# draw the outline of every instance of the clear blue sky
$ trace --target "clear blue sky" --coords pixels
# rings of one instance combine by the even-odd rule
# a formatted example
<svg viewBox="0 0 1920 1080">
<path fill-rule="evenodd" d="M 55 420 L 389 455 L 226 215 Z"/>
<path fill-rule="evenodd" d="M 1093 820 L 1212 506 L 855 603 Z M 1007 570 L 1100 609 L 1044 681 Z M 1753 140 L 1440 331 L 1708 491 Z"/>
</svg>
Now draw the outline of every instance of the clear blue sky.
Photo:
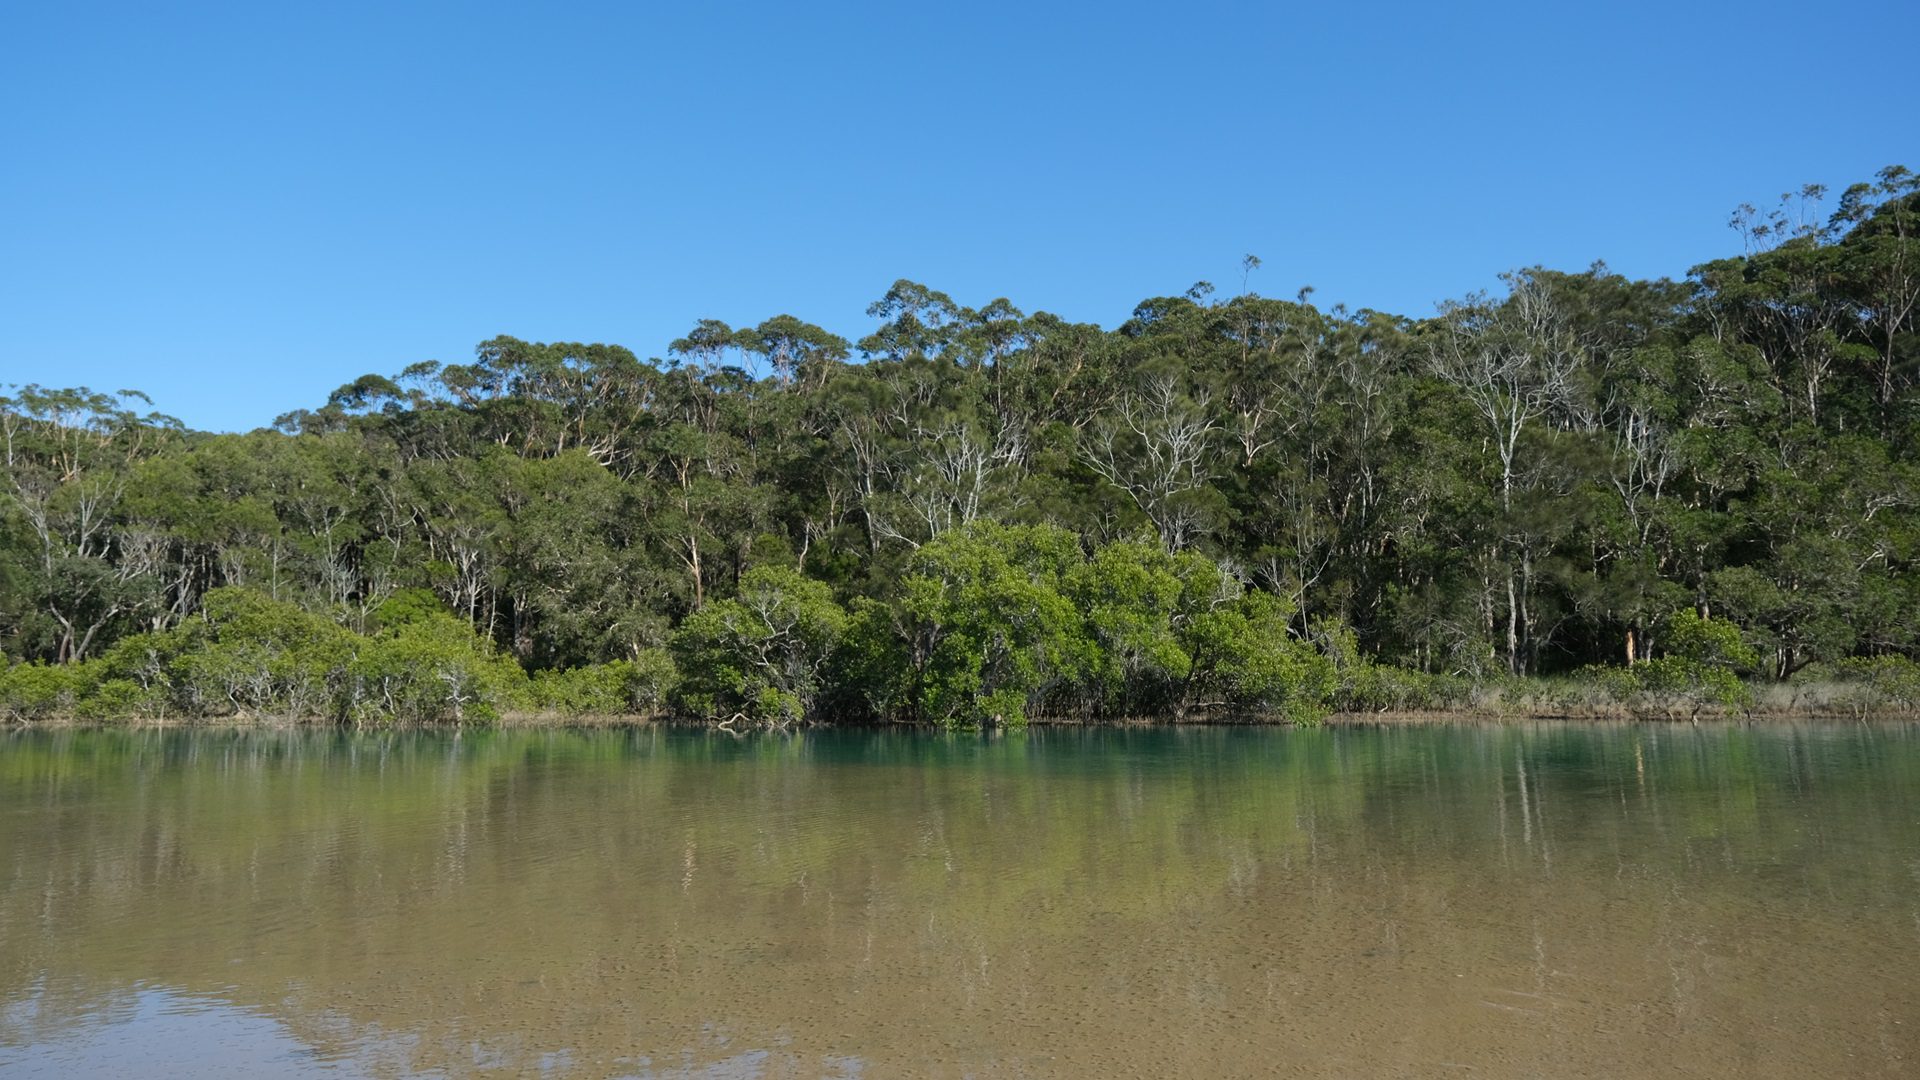
<svg viewBox="0 0 1920 1080">
<path fill-rule="evenodd" d="M 323 398 L 342 381 L 426 359 L 460 362 L 487 336 L 617 342 L 654 356 L 702 316 L 744 323 L 787 311 L 854 338 L 871 328 L 863 308 L 903 276 L 977 305 L 993 298 L 1112 326 L 1143 297 L 1176 293 L 1202 278 L 1237 292 L 1242 254 L 1261 256 L 1254 289 L 1421 315 L 1519 265 L 1581 268 L 1597 257 L 1634 276 L 1672 275 L 1738 247 L 1727 212 L 1813 180 L 1840 187 L 1894 161 L 1920 167 L 1920 81 L 1905 51 L 1916 13 L 1911 0 L 1824 7 L 1763 3 L 873 5 L 248 3 L 226 6 L 15 2 L 0 17 L 0 382 L 147 389 L 158 407 L 200 427 L 241 431 Z"/>
</svg>

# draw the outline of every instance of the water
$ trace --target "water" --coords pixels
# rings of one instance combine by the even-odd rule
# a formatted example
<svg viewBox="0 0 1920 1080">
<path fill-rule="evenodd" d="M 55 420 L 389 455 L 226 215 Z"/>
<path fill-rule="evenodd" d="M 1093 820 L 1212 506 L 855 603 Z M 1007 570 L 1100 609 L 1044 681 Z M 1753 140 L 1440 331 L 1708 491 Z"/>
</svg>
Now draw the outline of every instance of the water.
<svg viewBox="0 0 1920 1080">
<path fill-rule="evenodd" d="M 749 738 L 668 729 L 381 735 L 268 732 L 35 732 L 0 735 L 0 1075 L 13 1076 L 1548 1076 L 1916 1076 L 1920 1066 L 1920 727 L 1556 726 L 1279 730 L 1049 730 L 992 737 L 853 731 Z"/>
</svg>

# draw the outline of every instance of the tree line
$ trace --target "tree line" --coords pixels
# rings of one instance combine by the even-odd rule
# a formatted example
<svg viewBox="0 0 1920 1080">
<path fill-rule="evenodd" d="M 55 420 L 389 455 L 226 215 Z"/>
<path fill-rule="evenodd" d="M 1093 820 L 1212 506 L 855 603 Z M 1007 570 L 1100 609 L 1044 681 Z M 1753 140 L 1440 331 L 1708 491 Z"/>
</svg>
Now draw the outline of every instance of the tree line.
<svg viewBox="0 0 1920 1080">
<path fill-rule="evenodd" d="M 1891 666 L 1920 656 L 1919 249 L 1920 177 L 1895 166 L 1827 201 L 1817 186 L 1732 216 L 1743 251 L 1696 267 L 1680 282 L 1530 268 L 1422 318 L 1195 287 L 1143 302 L 1113 330 L 1022 310 L 1000 298 L 976 308 L 903 280 L 867 309 L 876 327 L 855 343 L 786 314 L 743 329 L 704 319 L 654 361 L 615 345 L 488 340 L 469 362 L 363 376 L 267 429 L 234 436 L 187 431 L 136 393 L 16 386 L 0 399 L 0 648 L 41 700 L 110 697 L 123 709 L 289 710 L 188 668 L 224 642 L 255 659 L 324 653 L 325 714 L 400 715 L 368 658 L 404 638 L 499 676 L 483 690 L 446 676 L 427 716 L 576 699 L 752 718 L 821 716 L 984 722 L 1045 714 L 1099 717 L 1360 704 L 1383 679 L 1422 699 L 1447 686 L 1608 670 L 1635 676 L 1692 650 L 1701 625 L 1738 631 L 1710 652 L 1759 681 Z"/>
</svg>

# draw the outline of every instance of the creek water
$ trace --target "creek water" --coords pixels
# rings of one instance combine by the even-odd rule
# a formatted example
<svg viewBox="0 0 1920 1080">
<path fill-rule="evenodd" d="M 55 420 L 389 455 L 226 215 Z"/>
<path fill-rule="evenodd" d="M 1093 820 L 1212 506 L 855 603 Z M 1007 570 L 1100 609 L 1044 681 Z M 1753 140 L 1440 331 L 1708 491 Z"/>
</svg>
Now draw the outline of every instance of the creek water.
<svg viewBox="0 0 1920 1080">
<path fill-rule="evenodd" d="M 1458 725 L 1405 727 L 1044 729 L 988 736 L 885 730 L 750 736 L 668 728 L 373 734 L 296 731 L 29 731 L 0 735 L 0 1075 L 13 1076 L 1635 1076 L 1920 1076 L 1920 727 L 1898 726 Z"/>
</svg>

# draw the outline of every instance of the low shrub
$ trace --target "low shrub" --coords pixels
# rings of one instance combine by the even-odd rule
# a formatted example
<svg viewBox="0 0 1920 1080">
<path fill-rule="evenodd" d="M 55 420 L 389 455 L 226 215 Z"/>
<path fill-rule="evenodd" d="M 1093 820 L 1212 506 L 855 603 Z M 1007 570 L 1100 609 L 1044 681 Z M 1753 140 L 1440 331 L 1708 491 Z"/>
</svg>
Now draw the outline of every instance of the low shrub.
<svg viewBox="0 0 1920 1080">
<path fill-rule="evenodd" d="M 51 665 L 35 662 L 17 664 L 0 670 L 0 718 L 16 722 L 78 716 L 80 704 L 98 682 L 99 670 L 96 662 L 68 665 Z"/>
<path fill-rule="evenodd" d="M 1907 712 L 1920 711 L 1920 664 L 1901 656 L 1850 657 L 1834 662 L 1811 665 L 1794 674 L 1793 682 L 1798 690 L 1822 697 L 1821 705 L 1860 716 L 1887 711 Z"/>
<path fill-rule="evenodd" d="M 644 651 L 636 660 L 621 660 L 571 669 L 540 671 L 533 676 L 529 687 L 532 704 L 537 709 L 575 715 L 649 715 L 662 710 L 675 683 L 675 671 L 670 656 L 658 649 Z"/>
</svg>

